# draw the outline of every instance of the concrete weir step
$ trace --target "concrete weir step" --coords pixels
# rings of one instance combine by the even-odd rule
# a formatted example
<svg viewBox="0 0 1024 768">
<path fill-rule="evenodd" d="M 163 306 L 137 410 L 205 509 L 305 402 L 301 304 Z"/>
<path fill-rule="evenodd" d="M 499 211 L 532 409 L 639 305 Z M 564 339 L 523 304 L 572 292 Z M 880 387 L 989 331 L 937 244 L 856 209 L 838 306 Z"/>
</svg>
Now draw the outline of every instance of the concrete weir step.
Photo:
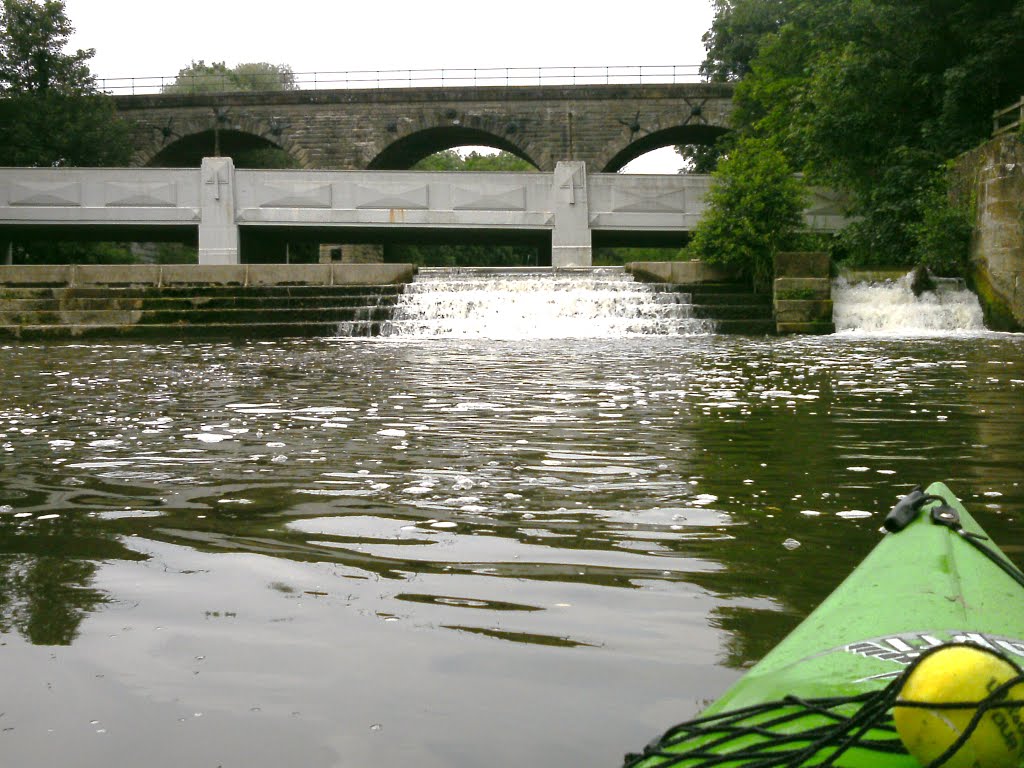
<svg viewBox="0 0 1024 768">
<path fill-rule="evenodd" d="M 60 303 L 65 310 L 91 310 L 108 309 L 154 311 L 176 311 L 246 309 L 263 309 L 267 310 L 333 308 L 392 307 L 397 303 L 399 294 L 359 295 L 328 295 L 266 297 L 242 295 L 208 296 L 127 298 L 116 296 L 108 298 L 93 297 L 89 298 L 67 297 Z"/>
<path fill-rule="evenodd" d="M 693 307 L 693 317 L 714 321 L 716 333 L 743 335 L 771 335 L 776 333 L 776 326 L 773 314 L 772 297 L 768 294 L 754 292 L 748 286 L 731 282 L 704 282 L 692 285 L 680 284 L 673 285 L 674 290 L 688 294 Z"/>
<path fill-rule="evenodd" d="M 0 339 L 47 339 L 93 337 L 196 338 L 210 337 L 263 338 L 290 336 L 373 336 L 381 334 L 415 269 L 408 265 L 360 265 L 355 272 L 343 265 L 299 265 L 288 268 L 277 264 L 217 269 L 209 267 L 159 269 L 143 265 L 113 268 L 47 268 L 7 267 L 0 271 Z"/>
<path fill-rule="evenodd" d="M 381 335 L 385 323 L 378 321 L 342 321 L 338 322 L 295 322 L 243 324 L 231 323 L 182 325 L 176 324 L 104 325 L 0 325 L 0 340 L 38 341 L 74 338 L 121 338 L 165 340 L 223 338 L 235 339 L 303 337 L 369 337 Z"/>
<path fill-rule="evenodd" d="M 254 298 L 290 298 L 332 296 L 362 296 L 366 295 L 397 296 L 403 292 L 404 284 L 369 285 L 269 285 L 252 286 L 199 284 L 179 285 L 170 286 L 127 286 L 96 286 L 41 289 L 50 292 L 53 297 L 100 298 L 115 296 L 126 298 L 157 298 L 230 297 L 242 295 Z M 5 295 L 0 291 L 0 299 Z"/>
</svg>

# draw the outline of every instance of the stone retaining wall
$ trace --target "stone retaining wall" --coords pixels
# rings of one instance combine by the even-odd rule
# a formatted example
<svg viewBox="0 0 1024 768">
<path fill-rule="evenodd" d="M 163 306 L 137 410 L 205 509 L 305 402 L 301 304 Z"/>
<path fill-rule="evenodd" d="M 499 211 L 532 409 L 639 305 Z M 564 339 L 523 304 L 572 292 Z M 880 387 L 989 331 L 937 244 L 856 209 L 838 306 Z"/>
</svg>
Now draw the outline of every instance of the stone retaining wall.
<svg viewBox="0 0 1024 768">
<path fill-rule="evenodd" d="M 961 200 L 975 198 L 975 226 L 970 252 L 972 280 L 985 312 L 986 327 L 996 330 L 1024 330 L 1024 136 L 1010 134 L 999 137 L 960 157 L 956 167 L 957 194 Z"/>
</svg>

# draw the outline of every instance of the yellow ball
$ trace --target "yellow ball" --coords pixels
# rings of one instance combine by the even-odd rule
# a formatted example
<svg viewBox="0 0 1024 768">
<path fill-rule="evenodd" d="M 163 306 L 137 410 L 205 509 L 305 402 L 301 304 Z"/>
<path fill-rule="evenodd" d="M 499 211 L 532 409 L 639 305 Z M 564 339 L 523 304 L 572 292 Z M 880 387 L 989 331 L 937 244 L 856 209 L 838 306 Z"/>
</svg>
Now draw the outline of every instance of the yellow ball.
<svg viewBox="0 0 1024 768">
<path fill-rule="evenodd" d="M 894 711 L 894 719 L 899 736 L 910 753 L 923 765 L 928 765 L 946 751 L 967 728 L 976 711 L 974 706 L 954 709 L 937 709 L 899 706 L 900 701 L 930 703 L 981 702 L 996 688 L 1021 674 L 1017 667 L 997 654 L 972 645 L 950 645 L 931 653 L 914 668 L 901 688 Z M 994 708 L 985 713 L 966 742 L 943 764 L 944 768 L 1018 768 L 1024 753 L 1024 708 Z M 1013 686 L 1003 699 L 1024 700 L 1024 682 Z"/>
</svg>

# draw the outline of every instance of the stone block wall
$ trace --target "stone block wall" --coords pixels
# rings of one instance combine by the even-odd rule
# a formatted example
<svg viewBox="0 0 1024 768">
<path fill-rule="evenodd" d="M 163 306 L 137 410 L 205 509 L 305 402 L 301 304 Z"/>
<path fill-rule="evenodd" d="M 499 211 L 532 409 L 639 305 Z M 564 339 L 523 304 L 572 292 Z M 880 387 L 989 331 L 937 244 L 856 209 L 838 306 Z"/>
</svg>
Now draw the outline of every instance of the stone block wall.
<svg viewBox="0 0 1024 768">
<path fill-rule="evenodd" d="M 972 280 L 985 312 L 986 327 L 996 330 L 1024 330 L 1024 139 L 1021 135 L 1007 134 L 992 140 L 975 150 L 962 156 L 957 163 L 955 191 L 961 200 L 973 198 L 975 209 L 975 226 L 972 238 L 970 258 Z"/>
<path fill-rule="evenodd" d="M 775 255 L 775 278 L 773 288 L 773 301 L 777 334 L 829 334 L 835 331 L 831 290 L 830 259 L 826 252 L 780 252 Z"/>
</svg>

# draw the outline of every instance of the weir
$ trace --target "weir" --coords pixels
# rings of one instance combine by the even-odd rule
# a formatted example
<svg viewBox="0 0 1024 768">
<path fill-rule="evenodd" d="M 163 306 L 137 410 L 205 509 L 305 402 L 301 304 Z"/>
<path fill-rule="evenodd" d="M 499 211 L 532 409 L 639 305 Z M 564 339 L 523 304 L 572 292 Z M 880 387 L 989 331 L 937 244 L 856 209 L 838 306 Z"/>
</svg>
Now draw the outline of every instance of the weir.
<svg viewBox="0 0 1024 768">
<path fill-rule="evenodd" d="M 935 288 L 916 295 L 912 289 L 913 276 L 911 272 L 897 279 L 856 281 L 841 276 L 834 281 L 832 292 L 834 307 L 833 316 L 837 332 L 872 333 L 900 335 L 928 335 L 938 333 L 977 333 L 985 330 L 983 314 L 977 295 L 968 289 L 962 279 L 933 278 Z"/>
<path fill-rule="evenodd" d="M 715 322 L 695 316 L 691 293 L 675 285 L 639 283 L 622 268 L 552 270 L 510 269 L 439 269 L 422 269 L 400 298 L 392 321 L 385 325 L 383 335 L 410 337 L 450 337 L 499 339 L 564 338 L 600 338 L 650 334 L 679 335 L 713 333 Z"/>
</svg>

